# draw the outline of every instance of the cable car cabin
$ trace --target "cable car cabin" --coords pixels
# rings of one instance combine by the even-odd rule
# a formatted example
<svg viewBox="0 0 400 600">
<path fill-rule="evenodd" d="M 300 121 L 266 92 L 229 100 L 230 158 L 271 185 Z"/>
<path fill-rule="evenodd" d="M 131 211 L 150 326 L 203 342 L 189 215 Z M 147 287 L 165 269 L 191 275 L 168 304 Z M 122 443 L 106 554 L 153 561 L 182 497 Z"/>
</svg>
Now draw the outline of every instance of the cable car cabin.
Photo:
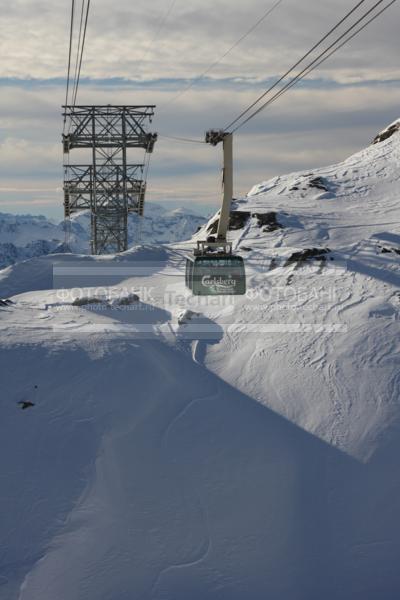
<svg viewBox="0 0 400 600">
<path fill-rule="evenodd" d="M 242 257 L 230 254 L 222 255 L 214 254 L 188 257 L 186 261 L 186 286 L 192 291 L 194 295 L 242 295 L 246 293 L 246 281 L 244 263 Z"/>
</svg>

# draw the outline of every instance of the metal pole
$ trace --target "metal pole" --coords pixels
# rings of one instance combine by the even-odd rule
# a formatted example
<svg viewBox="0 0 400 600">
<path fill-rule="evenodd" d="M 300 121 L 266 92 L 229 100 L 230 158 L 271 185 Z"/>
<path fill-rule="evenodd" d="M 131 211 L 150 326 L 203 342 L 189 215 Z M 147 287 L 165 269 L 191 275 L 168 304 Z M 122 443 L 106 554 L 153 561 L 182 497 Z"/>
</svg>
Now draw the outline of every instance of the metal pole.
<svg viewBox="0 0 400 600">
<path fill-rule="evenodd" d="M 95 107 L 92 107 L 91 112 L 91 132 L 92 138 L 91 142 L 92 144 L 92 163 L 91 174 L 92 178 L 91 187 L 91 252 L 94 255 L 99 254 L 97 230 L 97 181 L 96 158 L 96 130 Z"/>
<path fill-rule="evenodd" d="M 217 233 L 217 241 L 221 241 L 226 242 L 227 234 L 230 218 L 231 206 L 233 195 L 233 135 L 230 133 L 226 133 L 223 138 L 223 157 L 224 161 L 223 174 L 223 199 Z"/>
<path fill-rule="evenodd" d="M 124 232 L 124 238 L 122 243 L 122 247 L 119 248 L 119 252 L 127 250 L 128 246 L 128 214 L 127 181 L 127 153 L 126 130 L 126 111 L 123 107 L 122 114 L 122 151 L 123 185 L 123 210 Z"/>
</svg>

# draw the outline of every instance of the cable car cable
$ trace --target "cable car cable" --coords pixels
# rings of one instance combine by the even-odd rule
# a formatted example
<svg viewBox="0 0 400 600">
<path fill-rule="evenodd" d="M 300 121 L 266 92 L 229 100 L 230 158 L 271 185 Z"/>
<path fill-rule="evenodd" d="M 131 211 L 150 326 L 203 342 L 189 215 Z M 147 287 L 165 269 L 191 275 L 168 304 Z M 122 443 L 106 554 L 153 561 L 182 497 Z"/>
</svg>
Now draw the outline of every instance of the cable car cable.
<svg viewBox="0 0 400 600">
<path fill-rule="evenodd" d="M 158 26 L 155 33 L 150 42 L 146 44 L 146 47 L 141 59 L 139 59 L 138 64 L 138 68 L 143 64 L 149 53 L 150 49 L 159 36 L 167 21 L 176 3 L 176 0 L 172 0 L 167 10 L 161 18 Z"/>
<path fill-rule="evenodd" d="M 201 74 L 197 76 L 184 88 L 166 102 L 158 113 L 162 112 L 165 108 L 174 102 L 188 91 L 199 81 L 224 59 L 245 39 L 274 11 L 275 11 L 284 0 L 279 0 L 273 4 L 244 34 L 227 50 L 216 60 L 207 67 Z"/>
<path fill-rule="evenodd" d="M 159 138 L 171 140 L 179 142 L 193 143 L 200 144 L 204 144 L 206 143 L 204 140 L 187 138 L 183 137 L 166 135 L 162 134 L 158 134 Z"/>
<path fill-rule="evenodd" d="M 70 80 L 71 64 L 72 48 L 73 32 L 74 22 L 75 4 L 75 0 L 72 0 L 71 11 L 70 29 L 69 42 L 68 64 L 67 71 L 67 79 L 66 90 L 65 105 L 69 104 L 68 103 L 69 90 Z M 66 114 L 64 114 L 64 118 L 63 133 L 65 133 L 66 121 Z"/>
<path fill-rule="evenodd" d="M 332 34 L 335 31 L 352 15 L 366 0 L 360 0 L 336 25 L 332 28 L 304 55 L 283 75 L 268 89 L 260 96 L 224 129 L 227 131 L 244 116 L 263 98 L 274 89 L 298 66 Z"/>
<path fill-rule="evenodd" d="M 264 104 L 260 107 L 242 123 L 236 127 L 232 132 L 236 131 L 270 104 L 274 102 L 300 81 L 317 68 L 355 37 L 398 0 L 392 0 L 389 4 L 382 8 L 381 10 L 347 38 L 338 46 L 331 51 L 328 55 L 320 59 L 316 64 L 311 63 L 305 70 L 301 72 L 301 76 L 296 77 Z"/>
<path fill-rule="evenodd" d="M 361 17 L 325 50 L 294 78 L 289 82 L 271 98 L 244 121 L 237 126 L 233 131 L 234 132 L 269 105 L 277 99 L 321 64 L 352 39 L 395 2 L 394 0 L 375 15 L 366 23 L 338 46 L 334 48 L 338 42 L 342 39 L 370 14 L 385 0 L 380 0 Z M 243 114 L 247 112 L 263 97 L 271 91 L 299 64 L 319 45 L 330 35 L 350 16 L 358 9 L 365 0 L 362 0 L 333 27 L 315 46 L 268 90 L 252 105 Z M 159 137 L 172 140 L 179 142 L 196 143 L 206 143 L 202 140 L 190 139 L 176 136 L 160 135 Z M 231 123 L 225 130 L 227 129 L 241 117 L 238 117 L 238 119 Z M 323 56 L 328 52 L 328 56 Z"/>
<path fill-rule="evenodd" d="M 87 0 L 86 12 L 84 29 L 83 34 L 82 44 L 80 56 L 79 66 L 77 79 L 76 81 L 75 92 L 73 100 L 73 106 L 75 107 L 76 103 L 77 95 L 80 79 L 81 70 L 84 48 L 85 44 L 88 19 L 90 7 L 90 0 Z"/>
<path fill-rule="evenodd" d="M 239 124 L 232 130 L 232 134 L 248 122 L 279 97 L 300 81 L 347 43 L 384 12 L 388 8 L 397 0 L 392 0 L 389 4 L 376 14 L 366 23 L 361 27 L 351 36 L 340 45 L 335 48 L 338 43 L 380 5 L 385 0 L 380 0 L 361 17 L 326 49 L 321 53 L 308 65 L 271 98 L 267 100 L 264 104 L 257 108 L 252 114 Z M 333 51 L 329 53 L 330 49 Z"/>
<path fill-rule="evenodd" d="M 81 46 L 82 32 L 84 13 L 85 0 L 82 0 L 81 6 L 80 17 L 80 22 L 78 36 L 78 43 L 76 53 L 73 84 L 72 95 L 72 99 L 74 98 L 79 64 L 79 59 Z"/>
</svg>

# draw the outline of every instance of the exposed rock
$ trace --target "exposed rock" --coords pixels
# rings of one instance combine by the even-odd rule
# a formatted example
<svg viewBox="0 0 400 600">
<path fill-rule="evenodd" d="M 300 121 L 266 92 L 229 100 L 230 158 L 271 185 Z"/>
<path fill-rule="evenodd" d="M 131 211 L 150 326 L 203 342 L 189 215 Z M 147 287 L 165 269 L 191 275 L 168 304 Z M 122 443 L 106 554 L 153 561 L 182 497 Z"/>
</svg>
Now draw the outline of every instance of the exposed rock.
<svg viewBox="0 0 400 600">
<path fill-rule="evenodd" d="M 231 230 L 238 230 L 244 228 L 247 222 L 250 217 L 250 212 L 246 211 L 232 211 L 230 215 L 230 219 L 229 228 Z"/>
<path fill-rule="evenodd" d="M 274 212 L 269 212 L 265 213 L 253 213 L 253 217 L 257 218 L 259 228 L 264 227 L 263 232 L 272 232 L 283 228 L 282 224 L 278 222 L 277 218 L 277 214 Z"/>
<path fill-rule="evenodd" d="M 285 266 L 289 266 L 293 264 L 300 266 L 310 260 L 316 260 L 324 262 L 326 261 L 326 255 L 330 252 L 329 248 L 311 248 L 307 249 L 293 253 L 288 259 L 285 264 Z"/>
<path fill-rule="evenodd" d="M 229 230 L 238 230 L 243 229 L 247 222 L 250 217 L 250 212 L 246 211 L 232 211 L 230 214 Z M 217 232 L 219 223 L 219 218 L 217 218 L 209 225 L 206 232 L 214 236 Z"/>
<path fill-rule="evenodd" d="M 400 120 L 398 121 L 397 121 L 391 125 L 386 129 L 378 134 L 374 139 L 372 143 L 372 144 L 376 144 L 384 141 L 388 139 L 393 136 L 396 132 L 400 130 Z"/>
<path fill-rule="evenodd" d="M 35 406 L 35 403 L 34 403 L 30 401 L 20 401 L 16 404 L 20 405 L 22 410 L 26 410 L 27 409 Z"/>
<path fill-rule="evenodd" d="M 217 218 L 212 223 L 211 222 L 207 228 L 207 233 L 211 235 L 215 235 L 217 233 L 219 222 L 219 218 Z"/>
<path fill-rule="evenodd" d="M 385 254 L 389 253 L 393 253 L 393 252 L 399 255 L 400 255 L 400 248 L 390 247 L 385 247 L 378 245 L 378 248 L 382 251 L 380 252 Z"/>
<path fill-rule="evenodd" d="M 0 297 L 0 307 L 6 307 L 10 306 L 14 304 L 10 299 L 1 299 Z"/>
<path fill-rule="evenodd" d="M 230 217 L 229 230 L 233 231 L 243 229 L 250 217 L 257 218 L 259 228 L 264 227 L 263 232 L 272 232 L 283 228 L 282 224 L 278 222 L 276 212 L 256 213 L 251 213 L 247 211 L 232 211 Z M 217 217 L 208 227 L 206 232 L 210 235 L 215 235 L 218 229 L 219 219 Z"/>
<path fill-rule="evenodd" d="M 321 177 L 315 177 L 309 181 L 309 187 L 311 187 L 327 192 L 329 191 L 329 183 L 325 178 Z"/>
<path fill-rule="evenodd" d="M 72 303 L 72 306 L 83 306 L 95 304 L 103 304 L 104 302 L 103 300 L 95 297 L 91 297 L 87 297 L 75 298 Z"/>
</svg>

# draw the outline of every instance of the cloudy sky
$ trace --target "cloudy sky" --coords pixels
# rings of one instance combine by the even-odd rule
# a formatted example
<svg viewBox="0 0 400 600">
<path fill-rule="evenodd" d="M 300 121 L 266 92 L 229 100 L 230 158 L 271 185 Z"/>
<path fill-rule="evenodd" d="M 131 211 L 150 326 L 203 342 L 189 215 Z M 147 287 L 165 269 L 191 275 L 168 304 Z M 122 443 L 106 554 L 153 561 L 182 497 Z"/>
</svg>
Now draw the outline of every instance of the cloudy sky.
<svg viewBox="0 0 400 600">
<path fill-rule="evenodd" d="M 295 62 L 355 4 L 355 0 L 285 0 L 245 39 L 203 78 L 197 77 L 218 60 L 277 0 L 154 0 L 150 3 L 145 0 L 92 0 L 78 103 L 157 104 L 157 116 L 152 126 L 162 135 L 201 139 L 208 128 L 225 126 Z M 306 169 L 341 160 L 369 143 L 372 137 L 387 124 L 400 117 L 399 34 L 400 2 L 396 2 L 382 16 L 313 74 L 240 130 L 235 137 L 235 195 L 243 195 L 256 183 L 280 173 Z M 0 211 L 40 213 L 57 217 L 62 215 L 61 105 L 64 101 L 71 1 L 0 0 Z M 221 150 L 204 144 L 187 144 L 160 137 L 153 154 L 149 180 L 149 200 L 193 207 L 204 212 L 219 203 Z M 362 11 L 370 8 L 378 0 L 365 0 Z M 79 11 L 82 0 L 75 0 Z"/>
</svg>

